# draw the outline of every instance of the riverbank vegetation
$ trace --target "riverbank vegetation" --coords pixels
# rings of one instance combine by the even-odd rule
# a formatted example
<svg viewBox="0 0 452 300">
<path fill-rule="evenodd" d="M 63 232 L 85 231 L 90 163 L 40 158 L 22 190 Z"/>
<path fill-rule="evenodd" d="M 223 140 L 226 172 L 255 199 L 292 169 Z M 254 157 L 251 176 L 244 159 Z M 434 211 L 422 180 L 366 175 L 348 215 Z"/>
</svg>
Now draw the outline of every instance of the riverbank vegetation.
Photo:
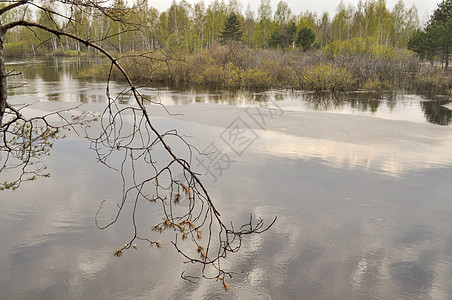
<svg viewBox="0 0 452 300">
<path fill-rule="evenodd" d="M 221 1 L 216 0 L 206 5 L 202 0 L 192 5 L 184 0 L 178 2 L 174 1 L 167 11 L 159 12 L 146 1 L 135 1 L 133 5 L 117 0 L 108 15 L 99 15 L 96 11 L 78 10 L 73 14 L 77 21 L 66 24 L 40 10 L 33 18 L 49 26 L 59 27 L 78 35 L 87 36 L 100 41 L 101 46 L 118 54 L 132 77 L 144 83 L 174 85 L 205 86 L 217 88 L 287 88 L 317 90 L 357 90 L 426 89 L 433 92 L 444 93 L 452 89 L 452 77 L 448 67 L 452 39 L 451 0 L 443 0 L 425 26 L 421 26 L 416 7 L 407 8 L 401 0 L 392 8 L 388 8 L 384 0 L 361 1 L 355 6 L 339 3 L 334 17 L 325 12 L 320 16 L 308 11 L 296 15 L 284 1 L 280 1 L 273 13 L 270 0 L 261 0 L 256 14 L 249 6 L 244 10 L 239 0 Z M 87 48 L 82 43 L 63 37 L 58 38 L 43 32 L 20 29 L 6 37 L 5 54 L 8 58 L 52 53 L 58 55 L 96 55 L 95 51 Z M 109 66 L 97 66 L 80 76 L 102 78 Z M 113 73 L 113 78 L 120 78 L 119 74 Z"/>
<path fill-rule="evenodd" d="M 269 49 L 252 49 L 242 44 L 232 43 L 214 46 L 192 54 L 183 52 L 172 53 L 170 57 L 163 52 L 130 52 L 119 57 L 121 62 L 134 80 L 144 85 L 153 84 L 181 87 L 236 88 L 258 89 L 281 88 L 312 90 L 348 91 L 353 90 L 378 91 L 394 89 L 401 89 L 440 93 L 447 93 L 452 86 L 452 77 L 447 71 L 421 62 L 414 53 L 405 49 L 389 48 L 373 45 L 370 40 L 354 39 L 319 50 L 303 51 L 299 49 L 284 51 Z M 96 66 L 80 74 L 81 77 L 90 77 L 105 80 L 109 69 L 109 64 Z M 350 46 L 354 46 L 364 43 L 374 50 L 350 51 Z M 120 80 L 121 76 L 117 70 L 113 70 L 110 79 Z M 343 46 L 347 51 L 343 50 L 338 46 Z M 339 48 L 332 51 L 332 47 Z"/>
</svg>

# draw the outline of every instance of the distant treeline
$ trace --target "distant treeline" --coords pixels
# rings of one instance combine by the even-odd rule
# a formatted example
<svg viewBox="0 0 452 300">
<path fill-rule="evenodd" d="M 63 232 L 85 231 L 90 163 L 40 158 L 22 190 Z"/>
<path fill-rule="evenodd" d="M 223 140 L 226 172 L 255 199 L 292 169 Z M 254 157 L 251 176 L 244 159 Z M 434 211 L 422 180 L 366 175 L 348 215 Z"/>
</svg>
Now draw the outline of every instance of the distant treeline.
<svg viewBox="0 0 452 300">
<path fill-rule="evenodd" d="M 331 17 L 326 13 L 319 17 L 314 13 L 307 11 L 297 15 L 293 13 L 287 3 L 280 1 L 273 13 L 269 0 L 261 0 L 257 13 L 247 7 L 244 14 L 239 0 L 221 1 L 215 0 L 207 6 L 201 1 L 193 5 L 183 0 L 179 2 L 174 1 L 168 11 L 160 12 L 153 8 L 144 0 L 129 6 L 117 0 L 107 14 L 102 14 L 85 9 L 75 9 L 68 20 L 41 11 L 36 16 L 30 10 L 22 12 L 25 17 L 50 27 L 58 27 L 77 35 L 97 42 L 104 48 L 119 54 L 124 65 L 135 80 L 172 85 L 206 86 L 226 88 L 289 88 L 319 90 L 384 90 L 398 88 L 419 88 L 431 91 L 452 93 L 452 77 L 449 71 L 434 67 L 433 60 L 441 60 L 447 66 L 452 40 L 452 0 L 443 0 L 425 27 L 421 28 L 416 7 L 407 8 L 401 0 L 390 10 L 386 6 L 385 0 L 359 1 L 356 6 L 345 6 L 342 1 L 337 8 L 337 13 Z M 96 54 L 79 42 L 62 37 L 57 38 L 46 32 L 33 31 L 28 28 L 18 28 L 6 37 L 5 56 L 20 56 L 46 54 L 63 55 Z M 108 66 L 99 66 L 86 72 L 80 76 L 101 78 L 108 74 Z M 3 14 L 2 23 L 19 17 Z M 418 58 L 428 58 L 432 65 L 422 64 Z"/>
<path fill-rule="evenodd" d="M 98 41 L 103 47 L 120 53 L 130 51 L 163 49 L 167 51 L 181 50 L 191 53 L 210 47 L 219 42 L 228 16 L 236 15 L 239 22 L 242 42 L 252 48 L 285 48 L 296 47 L 297 35 L 303 36 L 308 28 L 314 35 L 314 39 L 310 47 L 321 48 L 335 41 L 349 40 L 355 38 L 370 38 L 378 45 L 405 48 L 410 38 L 420 25 L 417 9 L 413 7 L 407 8 L 401 0 L 390 10 L 384 0 L 375 0 L 361 1 L 355 6 L 345 6 L 341 0 L 333 17 L 326 13 L 320 16 L 307 10 L 301 13 L 293 12 L 286 2 L 280 0 L 276 10 L 272 11 L 270 0 L 261 0 L 257 12 L 248 7 L 244 9 L 239 0 L 220 1 L 216 0 L 207 5 L 202 0 L 193 5 L 184 0 L 178 2 L 174 1 L 167 11 L 161 12 L 150 6 L 151 1 L 134 1 L 133 6 L 127 6 L 124 1 L 116 0 L 110 15 L 103 15 L 85 8 L 73 11 L 71 20 L 63 19 L 40 10 L 36 14 L 30 10 L 24 11 L 14 10 L 14 14 L 23 14 L 28 19 L 53 27 L 65 28 L 69 32 Z M 64 37 L 56 38 L 48 33 L 19 27 L 6 36 L 7 55 L 14 56 L 48 53 L 55 51 L 66 51 L 73 50 L 86 52 L 84 45 Z M 2 24 L 12 20 L 17 20 L 20 16 L 5 13 L 2 17 Z"/>
</svg>

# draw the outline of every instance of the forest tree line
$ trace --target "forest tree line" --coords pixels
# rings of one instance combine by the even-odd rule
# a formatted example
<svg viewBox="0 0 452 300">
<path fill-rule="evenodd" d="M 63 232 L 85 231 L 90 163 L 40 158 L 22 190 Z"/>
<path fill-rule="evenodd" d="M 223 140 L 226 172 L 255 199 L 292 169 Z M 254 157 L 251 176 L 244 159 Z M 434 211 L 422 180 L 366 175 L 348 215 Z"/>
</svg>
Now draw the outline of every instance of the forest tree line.
<svg viewBox="0 0 452 300">
<path fill-rule="evenodd" d="M 3 13 L 1 22 L 5 22 L 22 17 L 30 19 L 50 27 L 59 28 L 96 43 L 109 51 L 119 54 L 126 68 L 135 80 L 181 86 L 188 85 L 233 88 L 290 88 L 320 90 L 382 90 L 413 87 L 452 93 L 452 75 L 433 67 L 433 61 L 445 62 L 447 68 L 452 39 L 452 0 L 443 0 L 424 28 L 421 25 L 416 7 L 406 7 L 403 0 L 399 0 L 392 9 L 387 8 L 385 0 L 360 0 L 356 6 L 346 5 L 341 0 L 334 16 L 324 13 L 320 16 L 308 11 L 297 14 L 284 1 L 280 1 L 273 12 L 270 0 L 260 0 L 257 13 L 248 6 L 245 10 L 239 0 L 215 0 L 207 5 L 202 0 L 192 5 L 185 0 L 174 1 L 168 10 L 161 12 L 151 6 L 148 0 L 135 1 L 131 4 L 121 0 L 116 0 L 106 12 L 101 13 L 94 9 L 74 6 L 70 14 L 72 18 L 59 19 L 57 14 L 49 14 L 44 8 L 35 13 L 30 10 L 14 10 L 15 15 Z M 44 31 L 35 31 L 22 27 L 11 31 L 6 37 L 5 56 L 21 56 L 47 54 L 62 55 L 95 54 L 94 50 L 86 48 L 82 43 L 63 37 L 57 37 Z M 97 66 L 81 76 L 101 78 L 108 72 L 108 66 Z M 430 69 L 420 63 L 418 58 L 431 60 Z"/>
<path fill-rule="evenodd" d="M 43 9 L 37 12 L 16 10 L 2 16 L 2 22 L 20 18 L 21 14 L 39 23 L 54 27 L 65 28 L 72 33 L 95 40 L 102 40 L 102 46 L 120 53 L 130 51 L 145 50 L 149 51 L 162 49 L 171 51 L 176 50 L 195 52 L 220 42 L 221 34 L 228 16 L 236 15 L 241 27 L 243 43 L 252 48 L 287 48 L 295 46 L 295 40 L 298 32 L 309 30 L 316 36 L 310 47 L 321 48 L 332 42 L 360 38 L 369 38 L 379 45 L 390 46 L 402 48 L 406 47 L 410 38 L 420 27 L 418 12 L 416 7 L 406 7 L 401 0 L 390 10 L 384 0 L 359 1 L 356 7 L 351 5 L 346 6 L 342 0 L 338 5 L 336 14 L 332 17 L 326 12 L 320 16 L 307 10 L 298 14 L 292 11 L 286 2 L 280 0 L 275 11 L 272 10 L 270 0 L 261 0 L 257 12 L 253 11 L 249 5 L 244 11 L 241 3 L 237 0 L 222 1 L 216 0 L 207 5 L 202 0 L 192 5 L 185 0 L 174 2 L 168 10 L 161 12 L 151 6 L 147 0 L 136 1 L 130 6 L 124 1 L 116 0 L 111 13 L 124 22 L 116 22 L 108 16 L 84 9 L 75 10 L 71 22 L 58 20 L 57 16 L 48 14 Z M 34 32 L 26 28 L 18 28 L 6 36 L 6 43 L 20 45 L 32 53 L 64 50 L 86 51 L 82 45 L 64 37 L 54 38 L 48 33 L 38 31 Z"/>
</svg>

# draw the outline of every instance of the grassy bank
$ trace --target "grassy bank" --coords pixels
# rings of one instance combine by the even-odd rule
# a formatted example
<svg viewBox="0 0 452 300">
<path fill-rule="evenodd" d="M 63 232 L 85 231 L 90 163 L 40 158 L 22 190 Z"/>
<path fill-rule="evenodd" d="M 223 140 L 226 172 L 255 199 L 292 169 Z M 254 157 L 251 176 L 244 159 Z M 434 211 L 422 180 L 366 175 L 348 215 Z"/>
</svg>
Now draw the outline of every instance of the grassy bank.
<svg viewBox="0 0 452 300">
<path fill-rule="evenodd" d="M 349 41 L 332 43 L 320 51 L 303 52 L 297 49 L 285 51 L 247 48 L 240 44 L 220 45 L 191 54 L 182 53 L 144 52 L 132 52 L 121 56 L 120 61 L 133 79 L 140 84 L 164 84 L 170 86 L 225 88 L 243 88 L 256 89 L 283 88 L 322 91 L 347 91 L 354 90 L 377 91 L 396 89 L 421 90 L 438 93 L 448 93 L 452 87 L 452 75 L 442 69 L 421 63 L 411 51 L 377 46 L 366 40 L 356 39 Z M 105 80 L 109 70 L 109 65 L 95 67 L 80 74 L 81 77 L 92 77 Z M 112 79 L 120 80 L 121 76 L 117 70 L 113 70 Z"/>
</svg>

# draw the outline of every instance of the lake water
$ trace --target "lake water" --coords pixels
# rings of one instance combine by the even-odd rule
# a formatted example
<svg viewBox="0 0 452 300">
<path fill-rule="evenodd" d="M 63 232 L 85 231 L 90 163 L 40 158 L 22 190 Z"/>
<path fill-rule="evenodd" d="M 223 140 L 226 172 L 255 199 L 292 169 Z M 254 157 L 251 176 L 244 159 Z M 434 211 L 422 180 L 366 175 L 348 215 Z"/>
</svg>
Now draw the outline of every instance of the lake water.
<svg viewBox="0 0 452 300">
<path fill-rule="evenodd" d="M 175 91 L 170 89 L 143 88 L 143 93 L 153 100 L 165 104 L 170 112 L 183 115 L 170 116 L 157 106 L 149 107 L 155 123 L 161 130 L 176 129 L 200 150 L 214 147 L 233 161 L 222 171 L 195 163 L 193 168 L 199 172 L 224 219 L 240 223 L 247 222 L 250 212 L 269 221 L 277 215 L 277 221 L 267 233 L 245 238 L 242 250 L 228 258 L 227 267 L 239 273 L 230 281 L 231 289 L 225 293 L 219 283 L 205 280 L 195 284 L 182 280 L 179 274 L 189 268 L 168 242 L 159 250 L 142 245 L 125 253 L 121 258 L 114 257 L 113 252 L 128 240 L 129 228 L 122 223 L 102 231 L 96 228 L 94 218 L 100 203 L 104 200 L 114 204 L 120 201 L 121 179 L 117 173 L 98 163 L 86 140 L 72 135 L 56 144 L 49 157 L 43 160 L 52 176 L 23 184 L 17 191 L 1 191 L 0 226 L 0 283 L 1 299 L 333 299 L 451 299 L 452 294 L 452 105 L 448 97 L 426 97 L 404 93 L 388 94 L 353 93 L 333 96 L 290 91 L 246 92 Z M 77 79 L 75 75 L 80 69 L 97 62 L 74 58 L 13 62 L 7 68 L 23 73 L 10 81 L 12 103 L 34 103 L 30 111 L 35 113 L 85 104 L 77 110 L 101 111 L 105 104 L 105 83 Z M 225 138 L 224 132 L 233 125 L 246 129 L 250 138 L 247 143 L 238 145 Z M 121 84 L 112 82 L 112 92 L 121 91 Z"/>
</svg>

